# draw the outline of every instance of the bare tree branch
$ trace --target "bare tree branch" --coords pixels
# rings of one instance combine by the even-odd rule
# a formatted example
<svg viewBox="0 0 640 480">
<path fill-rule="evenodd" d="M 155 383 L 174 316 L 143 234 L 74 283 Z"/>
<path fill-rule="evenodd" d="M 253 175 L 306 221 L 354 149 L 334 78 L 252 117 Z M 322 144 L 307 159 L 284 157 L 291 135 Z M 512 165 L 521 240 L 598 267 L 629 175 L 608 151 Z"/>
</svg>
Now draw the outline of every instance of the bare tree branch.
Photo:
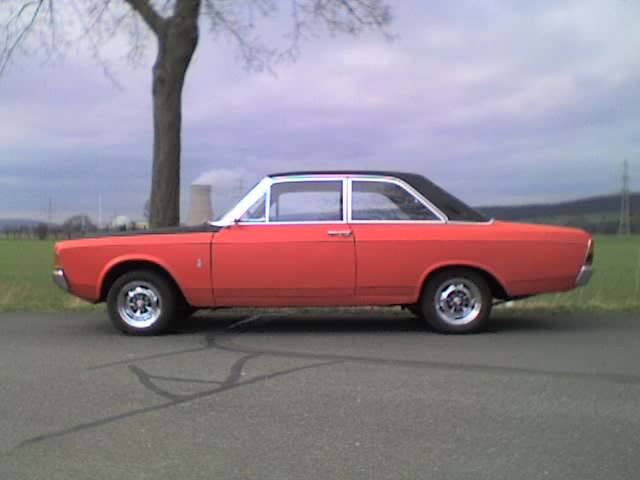
<svg viewBox="0 0 640 480">
<path fill-rule="evenodd" d="M 127 3 L 144 19 L 147 24 L 156 34 L 160 34 L 163 29 L 166 21 L 156 12 L 148 1 L 149 0 L 123 0 Z"/>
<path fill-rule="evenodd" d="M 97 23 L 93 21 L 93 27 L 85 25 L 84 18 L 80 9 L 76 3 L 76 0 L 71 0 L 71 5 L 83 26 L 83 33 L 80 38 L 86 37 L 90 44 L 89 48 L 93 58 L 101 68 L 104 75 L 117 89 L 122 90 L 122 86 L 113 74 L 107 63 L 105 62 L 100 54 L 100 39 L 95 37 L 96 28 Z M 99 11 L 98 16 L 102 16 L 107 9 L 108 11 L 108 4 L 104 10 Z M 109 4 L 109 0 L 105 1 Z"/>
<path fill-rule="evenodd" d="M 58 51 L 60 45 L 87 45 L 95 60 L 112 83 L 121 88 L 100 53 L 105 44 L 124 31 L 129 39 L 128 60 L 133 64 L 140 62 L 151 31 L 157 39 L 158 51 L 152 72 L 153 119 L 154 123 L 153 158 L 150 218 L 150 226 L 170 226 L 179 224 L 181 134 L 182 116 L 182 92 L 187 71 L 199 40 L 200 23 L 207 20 L 214 38 L 225 37 L 233 42 L 246 69 L 273 73 L 272 64 L 284 60 L 295 60 L 299 53 L 299 42 L 317 28 L 333 33 L 356 34 L 367 28 L 384 31 L 390 20 L 390 12 L 383 0 L 290 0 L 290 15 L 277 18 L 287 23 L 280 42 L 264 24 L 276 17 L 283 0 L 0 0 L 0 28 L 0 77 L 18 49 L 25 51 L 44 49 L 48 55 Z M 64 35 L 74 35 L 80 26 L 80 35 L 69 40 Z M 264 42 L 261 32 L 270 40 Z"/>
<path fill-rule="evenodd" d="M 105 14 L 109 9 L 112 0 L 104 0 L 104 2 L 98 10 L 97 14 L 91 22 L 85 29 L 83 35 L 89 34 L 89 32 L 93 31 L 96 26 L 101 22 Z"/>
<path fill-rule="evenodd" d="M 40 0 L 25 3 L 12 18 L 10 17 L 5 26 L 5 40 L 3 48 L 0 54 L 0 76 L 2 75 L 8 64 L 13 56 L 16 49 L 20 46 L 22 42 L 31 32 L 34 26 L 43 6 L 44 0 Z M 23 14 L 30 9 L 34 10 L 24 27 L 21 27 L 19 24 Z M 17 27 L 17 33 L 13 41 L 11 40 L 12 30 Z"/>
<path fill-rule="evenodd" d="M 229 35 L 236 43 L 239 49 L 240 55 L 247 69 L 254 71 L 270 71 L 270 65 L 277 53 L 275 49 L 271 49 L 259 43 L 256 39 L 251 37 L 251 19 L 247 22 L 240 21 L 236 12 L 223 9 L 215 0 L 204 0 L 204 14 L 210 18 L 212 32 Z M 272 5 L 266 1 L 257 1 L 255 5 L 259 7 L 262 15 L 268 15 L 273 9 Z M 255 3 L 251 1 L 249 5 L 253 5 Z"/>
</svg>

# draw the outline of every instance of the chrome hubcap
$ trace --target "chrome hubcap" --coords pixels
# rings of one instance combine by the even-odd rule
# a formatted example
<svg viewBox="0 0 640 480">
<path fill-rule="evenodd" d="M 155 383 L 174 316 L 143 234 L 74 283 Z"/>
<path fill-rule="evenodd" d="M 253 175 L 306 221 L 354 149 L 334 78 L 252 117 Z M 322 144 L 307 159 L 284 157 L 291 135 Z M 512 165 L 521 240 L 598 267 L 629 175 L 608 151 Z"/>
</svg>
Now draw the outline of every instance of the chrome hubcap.
<svg viewBox="0 0 640 480">
<path fill-rule="evenodd" d="M 160 299 L 160 295 L 153 286 L 145 282 L 133 282 L 124 286 L 121 290 L 118 299 L 118 309 L 120 316 L 125 323 L 135 328 L 144 328 L 148 327 L 157 321 L 162 312 Z"/>
<path fill-rule="evenodd" d="M 473 321 L 479 316 L 482 306 L 482 299 L 480 291 L 474 283 L 464 278 L 454 278 L 448 280 L 440 285 L 436 291 L 435 298 L 436 311 L 441 319 L 447 323 L 453 325 L 464 325 Z"/>
</svg>

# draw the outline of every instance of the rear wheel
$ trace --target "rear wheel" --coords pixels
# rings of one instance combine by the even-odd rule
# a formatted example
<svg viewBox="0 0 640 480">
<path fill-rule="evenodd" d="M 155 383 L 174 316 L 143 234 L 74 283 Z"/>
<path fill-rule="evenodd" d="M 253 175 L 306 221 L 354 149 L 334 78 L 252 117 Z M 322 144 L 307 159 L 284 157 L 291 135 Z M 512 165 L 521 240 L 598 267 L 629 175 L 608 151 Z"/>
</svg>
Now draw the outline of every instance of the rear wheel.
<svg viewBox="0 0 640 480">
<path fill-rule="evenodd" d="M 176 293 L 169 282 L 162 276 L 153 272 L 141 270 L 127 273 L 118 278 L 110 288 L 107 298 L 108 313 L 114 326 L 123 332 L 136 335 L 154 335 L 166 330 L 178 312 L 178 301 Z"/>
<path fill-rule="evenodd" d="M 437 273 L 427 281 L 422 297 L 422 310 L 429 325 L 434 329 L 440 332 L 455 333 L 468 333 L 480 330 L 489 316 L 492 305 L 492 296 L 491 291 L 485 279 L 478 272 L 462 269 L 452 269 Z"/>
</svg>

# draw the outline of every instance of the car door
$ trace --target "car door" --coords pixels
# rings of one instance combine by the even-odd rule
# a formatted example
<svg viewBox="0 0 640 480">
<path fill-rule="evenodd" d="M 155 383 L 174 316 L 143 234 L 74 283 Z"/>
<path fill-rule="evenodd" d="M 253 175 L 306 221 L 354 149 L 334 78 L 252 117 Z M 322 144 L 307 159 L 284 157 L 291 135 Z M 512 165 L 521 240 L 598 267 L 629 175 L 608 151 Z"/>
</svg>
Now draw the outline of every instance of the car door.
<svg viewBox="0 0 640 480">
<path fill-rule="evenodd" d="M 352 231 L 346 221 L 346 181 L 340 178 L 275 181 L 264 195 L 236 222 L 224 228 L 215 235 L 212 247 L 212 275 L 216 305 L 244 306 L 257 305 L 312 305 L 351 304 L 355 293 L 355 249 Z"/>
<path fill-rule="evenodd" d="M 445 223 L 444 216 L 402 182 L 389 178 L 379 178 L 357 179 L 350 179 L 351 210 L 348 218 L 355 236 L 357 265 L 356 297 L 360 303 L 409 303 L 413 301 L 425 271 L 437 261 L 441 246 L 438 238 Z"/>
</svg>

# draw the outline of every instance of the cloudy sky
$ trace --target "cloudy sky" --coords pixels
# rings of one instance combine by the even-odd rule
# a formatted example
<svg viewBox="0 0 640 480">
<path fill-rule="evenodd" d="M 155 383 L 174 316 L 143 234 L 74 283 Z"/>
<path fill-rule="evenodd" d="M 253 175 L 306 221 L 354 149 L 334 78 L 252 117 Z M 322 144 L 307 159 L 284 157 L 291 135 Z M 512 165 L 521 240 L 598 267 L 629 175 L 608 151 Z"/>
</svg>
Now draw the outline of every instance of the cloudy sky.
<svg viewBox="0 0 640 480">
<path fill-rule="evenodd" d="M 393 9 L 392 42 L 372 32 L 354 38 L 322 36 L 304 41 L 298 61 L 277 66 L 276 76 L 252 74 L 245 72 L 231 43 L 203 35 L 187 78 L 184 101 L 183 132 L 182 215 L 186 218 L 191 182 L 212 182 L 217 192 L 213 207 L 219 214 L 228 198 L 247 188 L 265 173 L 290 169 L 347 168 L 392 169 L 420 172 L 473 205 L 545 202 L 613 192 L 619 188 L 622 160 L 629 159 L 634 190 L 640 186 L 640 3 L 629 0 L 521 1 L 495 0 L 390 0 Z M 116 42 L 104 54 L 121 89 L 108 79 L 86 49 L 70 49 L 62 61 L 44 62 L 42 57 L 19 57 L 0 80 L 0 218 L 24 217 L 46 219 L 50 196 L 54 207 L 54 222 L 76 213 L 87 213 L 97 219 L 98 198 L 101 194 L 105 221 L 120 213 L 140 219 L 150 187 L 151 141 L 150 69 L 154 52 L 151 44 L 145 64 L 134 70 L 122 59 L 127 53 L 125 42 Z M 273 22 L 272 36 L 279 35 L 280 22 Z"/>
</svg>

